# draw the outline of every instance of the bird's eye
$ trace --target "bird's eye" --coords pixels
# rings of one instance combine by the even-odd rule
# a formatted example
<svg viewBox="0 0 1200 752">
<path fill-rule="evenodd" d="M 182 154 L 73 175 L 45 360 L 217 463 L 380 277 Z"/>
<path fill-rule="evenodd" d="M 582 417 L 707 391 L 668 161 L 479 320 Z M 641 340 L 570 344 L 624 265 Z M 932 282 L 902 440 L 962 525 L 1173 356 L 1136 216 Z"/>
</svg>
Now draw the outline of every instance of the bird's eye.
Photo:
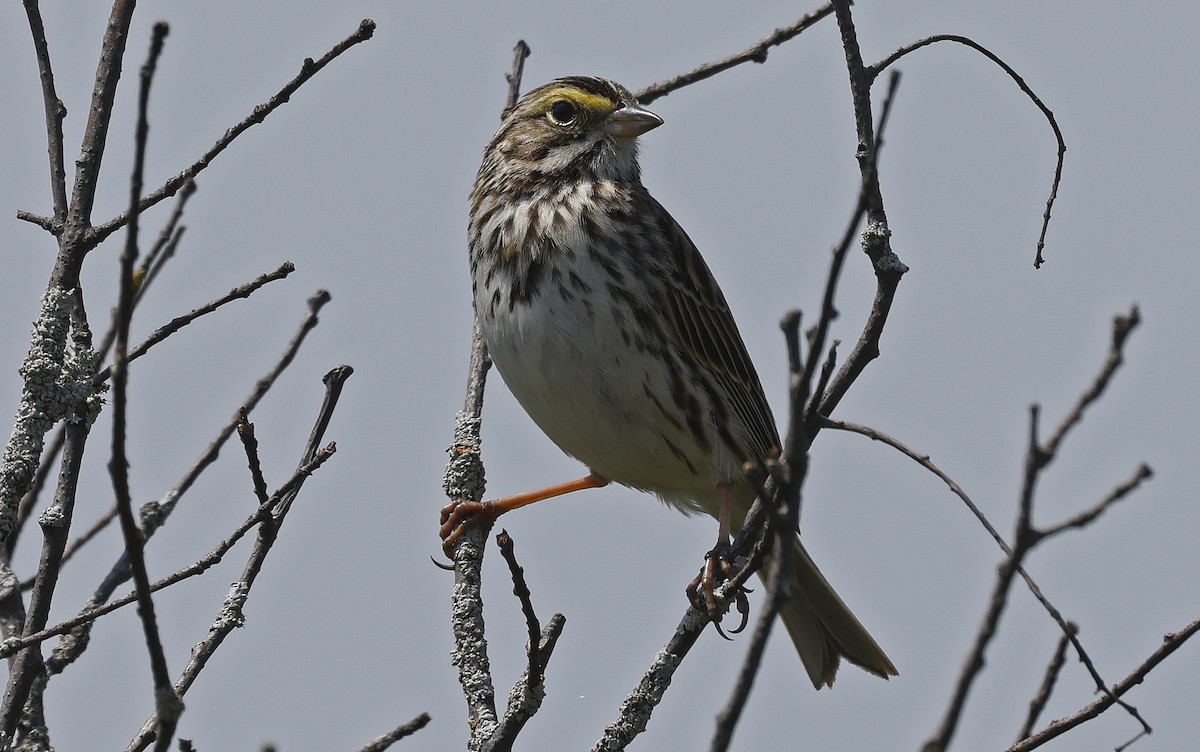
<svg viewBox="0 0 1200 752">
<path fill-rule="evenodd" d="M 567 125 L 575 120 L 577 113 L 576 108 L 571 102 L 564 100 L 558 100 L 552 104 L 548 112 L 550 120 L 556 124 L 561 125 Z"/>
</svg>

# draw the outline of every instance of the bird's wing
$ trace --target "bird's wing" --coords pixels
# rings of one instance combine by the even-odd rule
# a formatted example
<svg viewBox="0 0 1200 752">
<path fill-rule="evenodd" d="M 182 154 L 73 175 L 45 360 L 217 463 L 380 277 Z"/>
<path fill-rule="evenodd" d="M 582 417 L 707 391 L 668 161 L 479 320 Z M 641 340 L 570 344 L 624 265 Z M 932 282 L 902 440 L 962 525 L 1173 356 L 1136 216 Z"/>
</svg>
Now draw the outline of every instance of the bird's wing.
<svg viewBox="0 0 1200 752">
<path fill-rule="evenodd" d="M 751 444 L 747 447 L 732 446 L 735 454 L 742 455 L 749 449 L 754 455 L 740 457 L 743 461 L 751 459 L 765 460 L 780 444 L 774 420 L 759 379 L 722 292 L 696 247 L 685 232 L 663 207 L 655 201 L 655 221 L 667 242 L 672 270 L 669 285 L 664 285 L 660 303 L 681 349 L 703 367 L 708 383 L 722 391 L 725 400 L 715 400 L 719 404 L 727 404 L 744 432 L 734 432 L 733 439 L 742 433 Z"/>
</svg>

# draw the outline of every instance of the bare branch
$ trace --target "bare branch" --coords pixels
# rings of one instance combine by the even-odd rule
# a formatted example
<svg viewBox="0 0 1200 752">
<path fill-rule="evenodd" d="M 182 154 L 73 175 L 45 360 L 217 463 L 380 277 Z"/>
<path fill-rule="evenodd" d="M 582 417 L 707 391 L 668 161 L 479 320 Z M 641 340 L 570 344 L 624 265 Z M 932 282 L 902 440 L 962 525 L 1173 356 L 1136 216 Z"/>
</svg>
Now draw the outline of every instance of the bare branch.
<svg viewBox="0 0 1200 752">
<path fill-rule="evenodd" d="M 1124 363 L 1124 348 L 1129 335 L 1141 322 L 1139 306 L 1132 305 L 1127 315 L 1114 315 L 1109 351 L 1100 371 L 1088 389 L 1083 392 L 1072 409 L 1063 420 L 1053 434 L 1042 446 L 1042 451 L 1046 456 L 1047 463 L 1052 459 L 1062 441 L 1071 430 L 1080 423 L 1086 409 L 1100 397 L 1108 386 L 1117 370 Z"/>
<path fill-rule="evenodd" d="M 80 270 L 85 256 L 90 247 L 86 239 L 91 230 L 93 208 L 113 105 L 122 70 L 122 61 L 135 4 L 133 0 L 115 0 L 107 26 L 95 78 L 95 84 L 76 169 L 75 180 L 66 217 L 59 240 L 59 251 L 50 285 L 64 289 L 78 288 Z"/>
<path fill-rule="evenodd" d="M 927 37 L 893 51 L 889 56 L 871 66 L 869 70 L 872 76 L 876 76 L 903 56 L 923 47 L 939 42 L 955 42 L 971 48 L 982 54 L 1002 69 L 1020 88 L 1045 116 L 1054 133 L 1057 144 L 1057 154 L 1055 171 L 1049 196 L 1046 203 L 1041 229 L 1037 243 L 1034 266 L 1038 269 L 1044 262 L 1042 254 L 1049 225 L 1051 212 L 1061 180 L 1066 147 L 1063 135 L 1052 112 L 1032 90 L 1020 75 L 997 55 L 968 37 L 957 35 L 942 34 Z"/>
<path fill-rule="evenodd" d="M 1055 525 L 1038 530 L 1037 534 L 1043 537 L 1049 537 L 1071 529 L 1081 529 L 1091 523 L 1109 508 L 1135 490 L 1145 481 L 1153 477 L 1153 472 L 1148 465 L 1141 464 L 1130 479 L 1116 487 L 1107 495 L 1091 507 Z"/>
<path fill-rule="evenodd" d="M 1048 703 L 1059 675 L 1065 663 L 1066 652 L 1070 642 L 1066 634 L 1060 636 L 1056 649 L 1048 664 L 1043 680 L 1031 702 L 1026 720 L 1017 736 L 1018 741 L 1027 737 L 1032 733 L 1033 727 Z M 1072 622 L 1068 622 L 1069 626 L 1077 630 L 1077 626 Z"/>
<path fill-rule="evenodd" d="M 295 471 L 292 477 L 254 511 L 228 536 L 220 542 L 207 554 L 191 564 L 151 584 L 151 591 L 156 592 L 203 573 L 221 562 L 226 554 L 251 530 L 268 518 L 281 497 L 297 488 L 310 475 L 333 455 L 333 447 L 326 447 L 310 462 Z M 132 592 L 98 605 L 95 600 L 75 616 L 39 632 L 22 637 L 6 640 L 0 647 L 0 660 L 26 647 L 75 630 L 136 601 L 137 593 Z M 48 663 L 50 669 L 57 672 L 63 668 L 63 660 L 58 657 L 65 650 L 61 644 Z M 87 637 L 81 632 L 73 641 Z"/>
<path fill-rule="evenodd" d="M 62 122 L 66 115 L 66 107 L 57 95 L 46 36 L 37 0 L 23 0 L 29 24 L 39 71 L 44 105 L 47 134 L 51 188 L 54 210 L 53 222 L 60 227 L 65 221 L 68 209 L 65 185 L 64 151 Z"/>
<path fill-rule="evenodd" d="M 640 90 L 634 96 L 643 104 L 647 104 L 676 90 L 713 76 L 724 71 L 747 62 L 765 63 L 771 48 L 782 44 L 794 38 L 813 25 L 833 12 L 833 4 L 828 4 L 807 14 L 791 24 L 777 29 L 772 33 L 744 50 L 717 61 L 702 64 L 691 71 L 651 85 Z"/>
<path fill-rule="evenodd" d="M 232 417 L 184 476 L 182 480 L 161 499 L 142 506 L 143 535 L 147 540 L 163 524 L 184 494 L 189 490 L 201 473 L 215 461 L 221 449 L 234 431 L 243 414 L 250 414 L 258 403 L 272 387 L 277 379 L 290 364 L 309 333 L 318 323 L 317 313 L 330 299 L 329 293 L 322 289 L 308 299 L 308 311 L 293 339 L 288 343 L 276 364 L 258 381 L 250 394 L 237 409 Z M 105 603 L 116 589 L 130 577 L 126 557 L 121 556 L 97 588 L 85 610 Z M 69 648 L 62 646 L 55 651 L 55 660 L 59 670 L 77 658 L 86 645 L 86 640 L 75 640 Z"/>
<path fill-rule="evenodd" d="M 838 0 L 833 3 L 845 52 L 858 140 L 856 157 L 859 163 L 862 182 L 860 198 L 866 217 L 866 227 L 860 237 L 861 246 L 872 262 L 877 281 L 876 293 L 864 328 L 847 359 L 822 397 L 819 413 L 829 415 L 868 363 L 879 355 L 879 343 L 899 282 L 908 269 L 892 251 L 890 240 L 891 233 L 884 208 L 878 176 L 877 138 L 871 110 L 870 89 L 875 76 L 863 64 L 848 0 Z"/>
<path fill-rule="evenodd" d="M 130 183 L 130 204 L 127 241 L 120 260 L 120 277 L 115 356 L 113 368 L 113 408 L 112 453 L 109 465 L 125 551 L 138 600 L 138 610 L 149 656 L 154 688 L 158 741 L 155 752 L 167 752 L 184 705 L 171 687 L 169 671 L 159 631 L 144 556 L 144 541 L 133 510 L 128 474 L 129 464 L 126 453 L 128 338 L 134 303 L 134 271 L 138 250 L 139 213 L 137 207 L 142 188 L 145 154 L 149 128 L 148 121 L 149 94 L 154 72 L 168 32 L 167 23 L 161 22 L 154 25 L 147 61 L 141 69 L 135 142 L 134 168 Z"/>
<path fill-rule="evenodd" d="M 531 50 L 524 40 L 519 40 L 514 47 L 514 58 L 509 72 L 504 75 L 509 87 L 505 107 L 501 114 L 501 119 L 518 104 L 525 60 L 530 56 Z"/>
<path fill-rule="evenodd" d="M 152 348 L 176 332 L 200 318 L 235 300 L 247 298 L 256 291 L 270 282 L 285 278 L 295 271 L 295 266 L 290 262 L 284 262 L 281 266 L 231 290 L 226 294 L 175 319 L 156 330 L 148 337 L 129 352 L 127 357 L 130 362 L 139 358 Z M 94 378 L 95 384 L 100 384 L 108 380 L 112 371 L 112 367 L 107 367 L 97 372 Z"/>
<path fill-rule="evenodd" d="M 808 334 L 810 349 L 819 355 L 811 356 L 805 367 L 803 379 L 806 384 L 811 384 L 814 371 L 832 323 L 839 315 L 834 301 L 845 261 L 867 209 L 865 182 L 860 191 L 856 205 L 840 242 L 833 250 L 823 295 L 821 313 L 817 324 Z M 880 113 L 878 128 L 873 136 L 876 161 L 883 144 L 883 137 L 900 79 L 899 73 L 894 73 L 889 77 L 888 88 Z M 819 410 L 819 405 L 825 398 L 829 376 L 823 374 L 819 388 L 810 391 L 805 400 L 812 399 L 814 405 L 807 411 L 814 416 Z M 806 429 L 814 438 L 820 424 L 809 417 Z M 832 411 L 833 404 L 829 404 L 826 414 Z M 831 357 L 826 363 L 831 365 L 833 361 Z"/>
<path fill-rule="evenodd" d="M 173 195 L 203 170 L 239 136 L 251 127 L 264 121 L 266 117 L 288 101 L 297 90 L 327 65 L 351 47 L 372 38 L 375 30 L 374 22 L 365 18 L 355 32 L 337 44 L 317 61 L 307 58 L 303 61 L 300 73 L 265 102 L 255 107 L 251 114 L 225 132 L 210 149 L 195 162 L 140 200 L 137 210 L 142 212 Z M 87 233 L 87 248 L 94 247 L 129 220 L 130 212 L 125 212 L 102 224 L 96 226 Z"/>
<path fill-rule="evenodd" d="M 928 455 L 919 454 L 903 443 L 883 432 L 861 425 L 825 418 L 824 427 L 853 432 L 881 442 L 899 451 L 939 477 L 963 502 L 997 543 L 1007 558 L 998 571 L 997 578 L 989 608 L 981 624 L 975 644 L 966 661 L 945 717 L 938 731 L 922 748 L 928 752 L 946 749 L 958 721 L 970 687 L 983 665 L 983 654 L 992 637 L 1004 608 L 1013 575 L 1019 573 L 1030 591 L 1071 642 L 1081 661 L 1097 683 L 1100 691 L 1106 691 L 1094 663 L 1060 612 L 1046 597 L 1037 584 L 1020 563 L 1040 538 L 1018 533 L 1018 546 L 1010 546 L 974 502 L 958 484 L 932 462 Z M 1145 724 L 1134 708 L 1121 703 L 1136 719 Z"/>
<path fill-rule="evenodd" d="M 432 720 L 428 713 L 423 713 L 412 720 L 381 736 L 374 739 L 360 749 L 360 752 L 383 752 L 391 747 L 396 742 L 415 733 L 423 728 Z"/>
<path fill-rule="evenodd" d="M 1073 714 L 1053 722 L 1034 734 L 1009 747 L 1005 752 L 1029 752 L 1077 726 L 1098 716 L 1117 702 L 1119 698 L 1135 686 L 1139 685 L 1154 668 L 1200 630 L 1200 618 L 1177 632 L 1165 635 L 1161 646 L 1144 661 L 1131 673 L 1094 701 Z"/>
<path fill-rule="evenodd" d="M 543 679 L 542 672 L 544 666 L 539 659 L 538 646 L 541 630 L 531 599 L 531 593 L 524 577 L 524 570 L 516 560 L 513 540 L 506 530 L 502 530 L 497 536 L 497 544 L 503 558 L 508 565 L 513 583 L 513 593 L 518 599 L 526 621 L 529 643 L 527 650 L 529 683 L 535 693 L 539 690 Z"/>
<path fill-rule="evenodd" d="M 337 450 L 333 442 L 322 448 L 318 446 L 335 409 L 341 389 L 353 370 L 346 366 L 341 366 L 330 371 L 323 379 L 326 388 L 324 398 L 292 482 L 288 487 L 280 488 L 268 501 L 266 509 L 271 510 L 270 516 L 261 520 L 256 540 L 238 581 L 234 582 L 206 637 L 192 649 L 190 660 L 173 686 L 173 691 L 183 697 L 231 631 L 244 623 L 242 609 L 273 545 L 290 506 L 308 476 Z M 157 738 L 156 718 L 152 716 L 146 721 L 138 735 L 127 746 L 127 752 L 144 749 L 149 743 Z"/>
<path fill-rule="evenodd" d="M 553 649 L 566 621 L 562 614 L 554 614 L 544 630 L 540 626 L 532 605 L 530 592 L 524 578 L 524 571 L 516 560 L 512 539 L 505 530 L 497 535 L 498 547 L 509 568 L 513 583 L 513 591 L 520 601 L 528 630 L 527 667 L 510 692 L 505 711 L 492 735 L 481 747 L 482 752 L 510 752 L 518 735 L 530 718 L 540 709 L 544 695 L 544 673 Z"/>
<path fill-rule="evenodd" d="M 920 455 L 886 434 L 865 427 L 826 419 L 825 426 L 856 432 L 892 446 L 936 474 L 958 495 L 1006 553 L 1007 559 L 999 570 L 989 607 L 981 624 L 975 644 L 969 654 L 941 725 L 935 734 L 922 748 L 928 752 L 946 749 L 957 725 L 971 685 L 983 666 L 983 654 L 992 637 L 1007 603 L 1007 595 L 1014 575 L 1020 574 L 1037 599 L 1062 629 L 1064 636 L 1073 646 L 1102 694 L 1109 691 L 1091 659 L 1076 636 L 1076 630 L 1045 597 L 1021 564 L 1026 554 L 1048 535 L 1090 523 L 1111 505 L 1128 494 L 1150 475 L 1149 468 L 1142 466 L 1131 480 L 1119 486 L 1095 506 L 1044 532 L 1037 531 L 1032 525 L 1032 507 L 1036 478 L 1052 457 L 1038 440 L 1037 431 L 1038 409 L 1031 408 L 1030 436 L 1021 495 L 1015 546 L 1010 547 L 960 487 L 930 461 L 928 455 Z M 1113 349 L 1101 375 L 1080 401 L 1058 434 L 1059 438 L 1078 421 L 1077 414 L 1100 393 L 1111 376 L 1128 330 L 1119 324 L 1115 328 Z M 1113 696 L 1112 703 L 1120 704 L 1148 730 L 1148 726 L 1135 708 Z"/>
</svg>

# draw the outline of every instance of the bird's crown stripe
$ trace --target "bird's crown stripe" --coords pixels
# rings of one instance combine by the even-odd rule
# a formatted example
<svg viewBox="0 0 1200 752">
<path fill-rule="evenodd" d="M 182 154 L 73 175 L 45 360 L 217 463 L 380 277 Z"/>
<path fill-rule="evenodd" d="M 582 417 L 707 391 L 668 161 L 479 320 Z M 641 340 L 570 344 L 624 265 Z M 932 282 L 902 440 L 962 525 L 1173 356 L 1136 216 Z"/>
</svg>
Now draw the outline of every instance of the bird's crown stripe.
<svg viewBox="0 0 1200 752">
<path fill-rule="evenodd" d="M 538 109 L 548 108 L 553 101 L 560 99 L 566 99 L 575 103 L 580 106 L 592 111 L 602 112 L 613 108 L 614 102 L 606 96 L 583 91 L 573 86 L 565 85 L 550 88 L 537 98 L 536 105 Z"/>
</svg>

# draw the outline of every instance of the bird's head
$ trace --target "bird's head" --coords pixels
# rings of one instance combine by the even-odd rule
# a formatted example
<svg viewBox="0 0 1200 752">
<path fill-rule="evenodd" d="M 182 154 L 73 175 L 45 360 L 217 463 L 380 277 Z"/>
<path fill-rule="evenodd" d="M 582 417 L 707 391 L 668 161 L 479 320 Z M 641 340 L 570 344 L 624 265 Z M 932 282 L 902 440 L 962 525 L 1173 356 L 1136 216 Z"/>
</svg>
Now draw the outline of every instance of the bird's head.
<svg viewBox="0 0 1200 752">
<path fill-rule="evenodd" d="M 556 80 L 530 91 L 506 114 L 485 158 L 484 168 L 503 166 L 511 179 L 520 176 L 536 182 L 549 177 L 564 181 L 591 179 L 636 182 L 639 178 L 636 137 L 662 124 L 661 118 L 640 105 L 629 90 L 617 83 L 597 77 L 567 77 Z"/>
</svg>

